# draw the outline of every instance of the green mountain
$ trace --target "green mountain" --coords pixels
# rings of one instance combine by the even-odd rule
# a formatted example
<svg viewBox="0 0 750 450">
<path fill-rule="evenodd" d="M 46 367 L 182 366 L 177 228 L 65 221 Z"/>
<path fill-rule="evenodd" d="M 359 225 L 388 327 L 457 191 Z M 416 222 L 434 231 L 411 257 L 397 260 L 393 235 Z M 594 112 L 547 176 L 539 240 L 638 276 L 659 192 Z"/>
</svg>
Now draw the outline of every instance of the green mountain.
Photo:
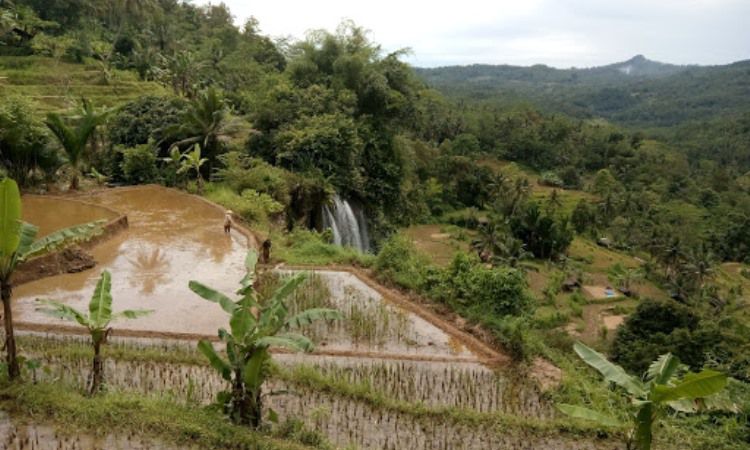
<svg viewBox="0 0 750 450">
<path fill-rule="evenodd" d="M 629 127 L 648 128 L 671 127 L 693 121 L 707 121 L 718 117 L 737 116 L 750 110 L 750 60 L 717 66 L 675 65 L 652 61 L 639 54 L 626 61 L 604 66 L 582 69 L 557 69 L 541 65 L 526 67 L 503 65 L 498 66 L 488 65 L 455 66 L 416 70 L 425 82 L 451 96 L 483 102 L 511 104 L 521 102 L 529 102 L 542 109 L 552 112 L 563 112 L 580 118 L 601 117 Z"/>
</svg>

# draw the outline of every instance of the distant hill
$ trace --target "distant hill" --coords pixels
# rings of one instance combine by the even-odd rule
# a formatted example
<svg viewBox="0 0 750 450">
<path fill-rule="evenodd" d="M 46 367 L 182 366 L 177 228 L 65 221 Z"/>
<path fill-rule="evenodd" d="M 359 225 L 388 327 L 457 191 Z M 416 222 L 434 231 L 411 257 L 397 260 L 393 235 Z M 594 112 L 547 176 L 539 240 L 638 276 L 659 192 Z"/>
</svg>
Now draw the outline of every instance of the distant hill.
<svg viewBox="0 0 750 450">
<path fill-rule="evenodd" d="M 693 121 L 707 121 L 722 116 L 737 116 L 750 111 L 750 60 L 719 66 L 675 65 L 652 61 L 640 54 L 626 61 L 592 68 L 557 69 L 542 65 L 526 67 L 505 65 L 487 65 L 453 66 L 416 70 L 426 83 L 451 96 L 478 101 L 508 104 L 528 102 L 544 110 L 565 113 L 580 117 L 602 117 L 627 126 L 643 128 L 656 128 L 671 127 Z"/>
</svg>

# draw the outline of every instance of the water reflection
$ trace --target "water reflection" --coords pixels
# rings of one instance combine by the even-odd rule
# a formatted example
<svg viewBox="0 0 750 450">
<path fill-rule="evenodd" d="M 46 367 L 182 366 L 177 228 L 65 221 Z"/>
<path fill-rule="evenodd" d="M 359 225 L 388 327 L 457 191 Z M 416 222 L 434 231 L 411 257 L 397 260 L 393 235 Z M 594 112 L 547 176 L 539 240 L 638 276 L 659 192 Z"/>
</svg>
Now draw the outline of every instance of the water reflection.
<svg viewBox="0 0 750 450">
<path fill-rule="evenodd" d="M 167 279 L 167 273 L 170 265 L 168 260 L 161 248 L 156 247 L 149 249 L 144 248 L 138 251 L 134 259 L 128 258 L 132 268 L 129 279 L 132 287 L 136 287 L 140 286 L 140 292 L 144 294 L 149 294 L 153 292 L 157 284 L 164 283 Z"/>
<path fill-rule="evenodd" d="M 188 289 L 189 280 L 195 279 L 228 293 L 233 292 L 244 271 L 243 263 L 246 250 L 246 240 L 239 233 L 227 237 L 223 231 L 223 212 L 199 199 L 180 192 L 155 186 L 143 186 L 138 188 L 111 189 L 87 197 L 86 201 L 110 207 L 128 215 L 130 229 L 98 245 L 91 252 L 98 264 L 96 268 L 84 272 L 51 277 L 17 287 L 15 300 L 18 311 L 18 320 L 39 323 L 58 323 L 55 319 L 34 312 L 34 299 L 38 297 L 53 297 L 74 307 L 85 309 L 99 275 L 104 268 L 112 272 L 112 287 L 115 309 L 155 309 L 152 315 L 116 324 L 118 328 L 206 334 L 213 335 L 226 320 L 225 313 L 214 304 L 202 300 Z M 55 212 L 48 217 L 67 217 L 67 208 L 48 204 L 45 208 L 53 208 Z"/>
</svg>

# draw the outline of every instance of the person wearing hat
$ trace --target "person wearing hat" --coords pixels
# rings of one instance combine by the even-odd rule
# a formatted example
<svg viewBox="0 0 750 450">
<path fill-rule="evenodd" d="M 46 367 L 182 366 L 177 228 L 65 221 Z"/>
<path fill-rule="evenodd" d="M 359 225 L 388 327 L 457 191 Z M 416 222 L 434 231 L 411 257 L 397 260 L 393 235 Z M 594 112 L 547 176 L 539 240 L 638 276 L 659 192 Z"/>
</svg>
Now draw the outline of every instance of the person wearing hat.
<svg viewBox="0 0 750 450">
<path fill-rule="evenodd" d="M 224 232 L 228 234 L 229 233 L 231 232 L 232 222 L 232 217 L 233 213 L 230 209 L 225 212 L 224 223 Z"/>
</svg>

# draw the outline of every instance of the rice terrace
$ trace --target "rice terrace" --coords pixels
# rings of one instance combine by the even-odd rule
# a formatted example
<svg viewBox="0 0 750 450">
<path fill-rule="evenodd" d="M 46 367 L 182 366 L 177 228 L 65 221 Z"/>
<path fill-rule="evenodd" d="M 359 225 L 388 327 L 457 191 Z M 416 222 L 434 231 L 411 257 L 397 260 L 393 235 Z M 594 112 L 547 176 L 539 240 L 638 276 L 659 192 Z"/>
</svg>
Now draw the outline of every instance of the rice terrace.
<svg viewBox="0 0 750 450">
<path fill-rule="evenodd" d="M 196 449 L 577 450 L 750 449 L 750 65 L 734 44 L 748 33 L 733 20 L 750 12 L 740 1 L 661 7 L 669 18 L 653 29 L 652 14 L 635 0 L 594 8 L 550 2 L 448 5 L 376 4 L 324 5 L 163 0 L 0 0 L 0 284 L 3 346 L 0 367 L 0 450 Z M 638 56 L 612 64 L 623 51 L 648 51 L 680 64 L 662 63 Z M 678 49 L 667 39 L 641 40 L 634 31 L 683 38 Z M 721 61 L 703 44 L 728 36 Z M 330 31 L 330 17 L 350 17 Z"/>
</svg>

